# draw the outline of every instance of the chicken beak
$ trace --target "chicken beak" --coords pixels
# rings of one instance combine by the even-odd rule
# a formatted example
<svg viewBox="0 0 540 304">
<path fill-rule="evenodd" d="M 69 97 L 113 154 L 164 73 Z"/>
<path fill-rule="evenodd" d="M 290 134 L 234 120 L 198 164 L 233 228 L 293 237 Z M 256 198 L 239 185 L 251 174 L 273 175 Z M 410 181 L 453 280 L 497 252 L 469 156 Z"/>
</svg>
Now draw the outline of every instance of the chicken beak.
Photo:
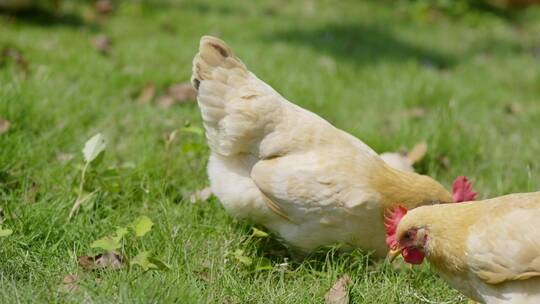
<svg viewBox="0 0 540 304">
<path fill-rule="evenodd" d="M 401 253 L 403 249 L 399 248 L 401 249 L 393 249 L 389 250 L 387 255 L 387 259 L 391 264 L 400 253 L 401 255 Z"/>
</svg>

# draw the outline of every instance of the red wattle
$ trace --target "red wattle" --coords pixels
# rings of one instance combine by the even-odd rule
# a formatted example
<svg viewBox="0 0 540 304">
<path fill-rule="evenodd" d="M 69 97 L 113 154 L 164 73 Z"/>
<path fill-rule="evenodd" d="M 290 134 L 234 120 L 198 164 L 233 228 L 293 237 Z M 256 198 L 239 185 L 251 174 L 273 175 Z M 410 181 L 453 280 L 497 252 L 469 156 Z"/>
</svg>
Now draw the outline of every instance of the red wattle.
<svg viewBox="0 0 540 304">
<path fill-rule="evenodd" d="M 420 264 L 424 261 L 425 256 L 423 252 L 416 248 L 412 248 L 408 247 L 408 248 L 403 249 L 402 254 L 403 257 L 406 262 L 412 264 Z"/>
</svg>

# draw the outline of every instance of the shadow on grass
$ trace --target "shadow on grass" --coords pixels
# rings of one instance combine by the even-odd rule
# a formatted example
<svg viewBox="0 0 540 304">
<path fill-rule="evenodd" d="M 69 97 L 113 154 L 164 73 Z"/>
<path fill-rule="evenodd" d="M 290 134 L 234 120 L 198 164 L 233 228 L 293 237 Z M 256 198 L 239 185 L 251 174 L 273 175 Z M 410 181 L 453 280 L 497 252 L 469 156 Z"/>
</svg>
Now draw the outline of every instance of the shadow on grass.
<svg viewBox="0 0 540 304">
<path fill-rule="evenodd" d="M 14 11 L 9 12 L 0 10 L 0 15 L 6 15 L 16 19 L 16 21 L 32 25 L 44 27 L 66 26 L 67 27 L 81 27 L 86 25 L 82 18 L 76 14 L 70 13 L 57 13 L 50 9 L 43 8 L 37 7 L 25 9 L 24 10 Z"/>
<path fill-rule="evenodd" d="M 268 38 L 272 40 L 276 40 L 292 44 L 304 45 L 310 47 L 338 58 L 346 59 L 360 65 L 370 64 L 380 61 L 400 61 L 413 59 L 439 69 L 451 68 L 455 64 L 455 59 L 448 55 L 414 45 L 397 37 L 392 33 L 385 29 L 374 25 L 365 25 L 353 23 L 346 23 L 344 24 L 329 24 L 320 28 L 310 29 L 292 29 L 271 34 Z"/>
<path fill-rule="evenodd" d="M 279 267 L 285 261 L 289 264 L 291 271 L 300 267 L 307 267 L 313 270 L 320 271 L 324 271 L 325 267 L 337 260 L 346 261 L 346 265 L 350 268 L 359 267 L 357 266 L 366 267 L 377 264 L 377 261 L 371 257 L 370 253 L 365 253 L 358 249 L 354 250 L 341 250 L 340 245 L 321 247 L 310 253 L 303 253 L 285 243 L 273 234 L 268 237 L 262 238 L 254 238 L 248 237 L 247 242 L 244 244 L 254 250 L 254 257 L 258 259 L 264 258 L 269 260 L 275 267 Z M 238 228 L 247 236 L 251 230 L 251 226 L 239 224 Z"/>
</svg>

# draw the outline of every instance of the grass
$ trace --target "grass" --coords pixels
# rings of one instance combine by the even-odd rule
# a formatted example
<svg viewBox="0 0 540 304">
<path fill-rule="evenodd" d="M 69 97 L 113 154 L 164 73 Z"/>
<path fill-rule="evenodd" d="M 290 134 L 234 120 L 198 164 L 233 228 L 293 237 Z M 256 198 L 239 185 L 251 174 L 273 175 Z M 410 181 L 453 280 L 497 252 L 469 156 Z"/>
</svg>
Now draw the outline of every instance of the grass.
<svg viewBox="0 0 540 304">
<path fill-rule="evenodd" d="M 169 162 L 162 136 L 189 123 L 200 128 L 201 121 L 195 102 L 166 108 L 135 102 L 138 91 L 150 81 L 160 88 L 190 79 L 191 61 L 202 34 L 213 34 L 225 39 L 252 70 L 290 100 L 322 116 L 381 152 L 398 150 L 426 139 L 430 152 L 417 168 L 448 186 L 456 175 L 470 175 L 482 197 L 540 189 L 540 170 L 538 166 L 540 114 L 540 40 L 540 11 L 536 8 L 506 19 L 488 12 L 474 11 L 458 18 L 420 11 L 404 2 L 376 1 L 281 1 L 271 2 L 233 0 L 229 1 L 124 1 L 113 15 L 101 21 L 87 20 L 91 7 L 88 3 L 66 1 L 62 18 L 41 11 L 39 18 L 26 14 L 15 18 L 0 14 L 0 47 L 10 46 L 21 50 L 29 63 L 30 73 L 26 76 L 11 59 L 0 68 L 0 116 L 12 122 L 9 132 L 0 135 L 0 203 L 4 213 L 3 227 L 13 229 L 13 235 L 0 239 L 0 303 L 58 302 L 137 303 L 303 303 L 322 302 L 325 291 L 344 273 L 351 274 L 351 300 L 355 303 L 459 303 L 464 300 L 425 266 L 395 272 L 386 264 L 376 264 L 361 252 L 338 255 L 332 250 L 319 252 L 302 262 L 294 262 L 274 240 L 251 240 L 249 224 L 230 218 L 215 198 L 192 205 L 186 195 L 207 185 L 205 170 L 208 152 L 203 136 L 182 132 L 171 146 Z M 82 273 L 75 257 L 96 252 L 89 244 L 141 215 L 148 215 L 156 224 L 150 233 L 139 241 L 126 246 L 128 255 L 149 248 L 172 267 L 170 271 L 97 271 L 84 274 L 78 292 L 68 293 L 59 290 L 64 275 Z M 85 141 L 97 132 L 103 132 L 108 143 L 101 173 L 91 178 L 89 187 L 101 187 L 92 207 L 78 213 L 72 221 L 66 219 L 75 198 L 82 161 L 81 149 Z M 240 248 L 252 259 L 270 258 L 273 268 L 256 272 L 236 260 L 233 253 Z M 91 47 L 90 39 L 103 32 L 113 41 L 110 56 L 104 56 Z M 418 118 L 403 114 L 413 107 L 425 108 L 426 115 Z M 56 159 L 59 153 L 75 155 L 73 160 L 63 163 Z M 522 110 L 512 114 L 506 110 L 509 104 L 518 104 Z M 114 175 L 105 175 L 104 168 L 113 168 Z M 30 198 L 37 188 L 36 202 Z"/>
</svg>

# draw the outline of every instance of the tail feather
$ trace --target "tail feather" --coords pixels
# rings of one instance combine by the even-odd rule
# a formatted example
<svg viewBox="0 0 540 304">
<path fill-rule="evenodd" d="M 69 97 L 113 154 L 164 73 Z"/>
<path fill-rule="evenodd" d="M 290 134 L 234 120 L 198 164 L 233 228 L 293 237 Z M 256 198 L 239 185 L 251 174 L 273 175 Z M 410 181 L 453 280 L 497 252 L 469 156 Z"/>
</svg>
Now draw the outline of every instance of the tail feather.
<svg viewBox="0 0 540 304">
<path fill-rule="evenodd" d="M 237 69 L 236 73 L 244 74 L 243 77 L 247 72 L 247 68 L 239 59 L 235 57 L 232 51 L 225 42 L 217 38 L 209 36 L 203 36 L 200 41 L 199 52 L 195 57 L 193 63 L 193 68 L 192 83 L 198 91 L 201 80 L 214 79 L 221 81 L 226 81 L 227 71 L 233 69 Z"/>
<path fill-rule="evenodd" d="M 249 72 L 241 60 L 234 56 L 233 52 L 222 40 L 208 36 L 201 37 L 198 55 L 193 60 L 192 84 L 198 91 L 197 99 L 205 127 L 208 144 L 213 151 L 223 155 L 252 152 L 258 148 L 254 145 L 261 136 L 265 125 L 273 119 L 272 112 L 279 107 L 276 97 L 277 93 Z"/>
</svg>

